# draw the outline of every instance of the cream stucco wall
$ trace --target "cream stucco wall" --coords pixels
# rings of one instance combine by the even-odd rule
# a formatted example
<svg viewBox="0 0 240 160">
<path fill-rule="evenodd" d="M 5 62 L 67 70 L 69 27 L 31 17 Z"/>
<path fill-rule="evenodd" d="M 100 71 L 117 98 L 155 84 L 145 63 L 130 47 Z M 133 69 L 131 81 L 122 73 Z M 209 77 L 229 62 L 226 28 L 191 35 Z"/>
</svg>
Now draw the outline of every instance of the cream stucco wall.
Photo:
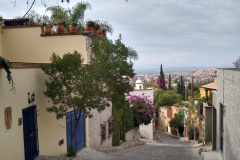
<svg viewBox="0 0 240 160">
<path fill-rule="evenodd" d="M 13 62 L 23 62 L 44 63 L 48 63 L 51 56 L 53 52 L 60 56 L 61 56 L 65 53 L 69 52 L 73 52 L 75 50 L 81 53 L 86 62 L 83 63 L 87 63 L 86 42 L 86 37 L 82 35 L 73 35 L 51 36 L 46 36 L 42 37 L 40 36 L 41 32 L 41 27 L 29 27 L 25 28 L 3 28 L 2 41 L 3 39 L 3 56 L 9 60 Z"/>
<path fill-rule="evenodd" d="M 42 155 L 58 155 L 66 153 L 66 122 L 65 118 L 61 120 L 56 120 L 55 115 L 51 113 L 46 113 L 46 107 L 51 105 L 46 98 L 44 98 L 43 92 L 45 89 L 44 81 L 46 77 L 41 69 L 11 69 L 15 87 L 16 93 L 10 92 L 10 87 L 6 78 L 6 74 L 4 70 L 0 69 L 0 121 L 0 151 L 1 159 L 13 159 L 24 160 L 24 152 L 23 129 L 23 125 L 18 126 L 18 118 L 22 118 L 22 109 L 30 106 L 28 103 L 28 92 L 34 92 L 36 95 L 36 99 L 34 103 L 37 106 L 38 114 L 37 118 L 38 124 L 39 154 Z M 8 130 L 5 129 L 4 118 L 4 108 L 9 107 L 7 106 L 12 106 L 12 128 Z M 64 144 L 58 147 L 58 141 L 64 138 Z"/>
<path fill-rule="evenodd" d="M 0 20 L 0 56 L 2 56 L 3 55 L 2 50 L 2 22 Z"/>
</svg>

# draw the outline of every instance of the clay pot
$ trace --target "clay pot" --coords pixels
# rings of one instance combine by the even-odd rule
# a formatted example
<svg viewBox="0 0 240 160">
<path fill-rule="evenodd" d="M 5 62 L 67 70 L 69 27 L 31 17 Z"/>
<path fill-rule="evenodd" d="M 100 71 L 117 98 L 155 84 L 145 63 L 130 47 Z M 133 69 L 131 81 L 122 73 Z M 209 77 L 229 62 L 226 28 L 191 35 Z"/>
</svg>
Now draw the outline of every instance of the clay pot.
<svg viewBox="0 0 240 160">
<path fill-rule="evenodd" d="M 56 31 L 57 29 L 57 34 L 61 34 L 64 33 L 64 26 L 62 25 L 57 25 Z"/>
<path fill-rule="evenodd" d="M 43 29 L 43 33 L 46 34 L 51 34 L 52 27 L 50 26 L 44 26 Z"/>
<path fill-rule="evenodd" d="M 74 33 L 78 32 L 78 26 L 76 25 L 69 25 L 70 31 L 70 33 Z"/>
</svg>

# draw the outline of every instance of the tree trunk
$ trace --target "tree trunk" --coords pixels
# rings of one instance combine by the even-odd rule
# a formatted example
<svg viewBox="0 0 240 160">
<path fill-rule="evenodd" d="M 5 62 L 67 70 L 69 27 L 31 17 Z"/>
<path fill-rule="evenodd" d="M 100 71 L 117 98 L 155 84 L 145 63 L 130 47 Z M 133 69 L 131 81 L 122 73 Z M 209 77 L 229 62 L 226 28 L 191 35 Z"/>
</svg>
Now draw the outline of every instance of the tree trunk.
<svg viewBox="0 0 240 160">
<path fill-rule="evenodd" d="M 80 112 L 78 116 L 77 115 L 78 110 L 74 110 L 74 117 L 76 121 L 74 129 L 74 131 L 71 136 L 71 144 L 69 145 L 73 145 L 73 141 L 76 135 L 76 133 L 80 119 L 81 119 L 81 114 L 82 110 L 80 108 L 80 111 L 78 112 Z"/>
</svg>

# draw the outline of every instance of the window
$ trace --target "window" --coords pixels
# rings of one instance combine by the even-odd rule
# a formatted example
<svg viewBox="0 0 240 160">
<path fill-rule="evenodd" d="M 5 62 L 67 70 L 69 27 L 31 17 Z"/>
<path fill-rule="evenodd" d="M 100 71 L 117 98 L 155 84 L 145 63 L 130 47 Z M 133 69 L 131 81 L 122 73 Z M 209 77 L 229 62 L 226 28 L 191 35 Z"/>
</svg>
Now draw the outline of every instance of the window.
<svg viewBox="0 0 240 160">
<path fill-rule="evenodd" d="M 105 139 L 106 141 L 106 124 L 102 124 L 100 125 L 101 129 L 101 142 L 102 144 Z"/>
<path fill-rule="evenodd" d="M 108 139 L 113 132 L 113 129 L 112 118 L 110 117 L 108 121 Z"/>
</svg>

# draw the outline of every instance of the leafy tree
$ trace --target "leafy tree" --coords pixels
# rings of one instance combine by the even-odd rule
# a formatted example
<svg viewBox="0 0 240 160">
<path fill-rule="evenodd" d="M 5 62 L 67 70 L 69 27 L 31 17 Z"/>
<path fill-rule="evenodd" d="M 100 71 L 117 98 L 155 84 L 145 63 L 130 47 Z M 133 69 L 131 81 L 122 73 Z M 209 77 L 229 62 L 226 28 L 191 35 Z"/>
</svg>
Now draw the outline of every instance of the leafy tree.
<svg viewBox="0 0 240 160">
<path fill-rule="evenodd" d="M 149 88 L 150 87 L 157 88 L 157 85 L 155 80 L 152 80 L 148 82 L 143 82 L 144 89 L 145 88 Z"/>
<path fill-rule="evenodd" d="M 113 110 L 113 127 L 114 131 L 113 140 L 113 145 L 119 145 L 120 139 L 124 139 L 124 137 L 119 137 L 121 136 L 120 131 L 122 125 L 124 132 L 131 128 L 130 122 L 134 122 L 131 120 L 131 116 L 129 116 L 129 120 L 126 120 L 126 116 L 125 111 L 128 106 L 125 105 L 129 102 L 126 102 L 125 94 L 133 90 L 133 87 L 128 83 L 128 78 L 133 78 L 134 74 L 133 69 L 133 64 L 130 62 L 128 62 L 128 59 L 135 59 L 138 54 L 130 54 L 133 50 L 129 51 L 130 47 L 126 47 L 121 41 L 121 37 L 114 43 L 106 38 L 98 39 L 94 39 L 92 42 L 92 50 L 94 54 L 91 61 L 91 65 L 94 65 L 95 71 L 99 76 L 99 81 L 102 81 L 107 86 L 106 90 L 108 90 L 108 96 L 110 100 L 111 98 Z"/>
<path fill-rule="evenodd" d="M 175 117 L 169 121 L 170 127 L 177 128 L 180 134 L 181 132 L 182 134 L 181 130 L 182 132 L 182 128 L 184 128 L 184 114 L 183 110 L 179 110 L 179 112 L 173 116 Z"/>
<path fill-rule="evenodd" d="M 87 116 L 91 109 L 96 109 L 99 111 L 103 110 L 107 107 L 112 99 L 113 104 L 121 108 L 122 98 L 118 97 L 124 97 L 124 93 L 132 90 L 132 88 L 128 82 L 122 76 L 134 77 L 134 73 L 132 68 L 132 64 L 128 64 L 127 60 L 130 56 L 128 53 L 128 48 L 118 39 L 115 43 L 105 38 L 101 39 L 93 39 L 91 49 L 92 47 L 91 63 L 82 68 L 83 59 L 81 55 L 77 52 L 65 54 L 62 58 L 53 53 L 51 60 L 51 64 L 43 68 L 43 71 L 50 77 L 46 81 L 47 90 L 44 92 L 45 96 L 52 100 L 52 106 L 47 108 L 47 111 L 55 113 L 57 119 L 63 118 L 70 109 L 74 109 L 74 116 L 76 120 L 76 124 L 72 136 L 72 141 L 74 139 L 80 118 L 81 112 L 85 112 Z"/>
<path fill-rule="evenodd" d="M 181 95 L 176 93 L 175 91 L 171 90 L 169 90 L 165 91 L 161 89 L 160 90 L 156 90 L 154 93 L 154 101 L 155 107 L 159 108 L 161 106 L 168 105 L 166 106 L 171 106 L 177 103 L 181 102 Z"/>
<path fill-rule="evenodd" d="M 234 67 L 236 68 L 240 68 L 240 55 L 239 58 L 234 62 L 233 63 Z"/>
<path fill-rule="evenodd" d="M 80 118 L 81 112 L 86 112 L 88 115 L 88 111 L 94 108 L 98 109 L 99 111 L 103 110 L 107 106 L 109 106 L 109 102 L 106 98 L 106 92 L 104 89 L 105 87 L 98 81 L 96 81 L 95 74 L 93 70 L 92 66 L 81 67 L 83 60 L 82 55 L 75 51 L 73 54 L 69 53 L 65 54 L 62 58 L 57 56 L 54 52 L 51 58 L 51 64 L 42 68 L 45 73 L 49 76 L 45 83 L 47 88 L 44 95 L 52 100 L 52 106 L 47 108 L 47 111 L 55 113 L 57 119 L 64 117 L 69 109 L 74 109 L 74 116 L 76 120 L 76 124 L 72 136 L 71 145 L 75 136 L 78 124 Z"/>
</svg>

